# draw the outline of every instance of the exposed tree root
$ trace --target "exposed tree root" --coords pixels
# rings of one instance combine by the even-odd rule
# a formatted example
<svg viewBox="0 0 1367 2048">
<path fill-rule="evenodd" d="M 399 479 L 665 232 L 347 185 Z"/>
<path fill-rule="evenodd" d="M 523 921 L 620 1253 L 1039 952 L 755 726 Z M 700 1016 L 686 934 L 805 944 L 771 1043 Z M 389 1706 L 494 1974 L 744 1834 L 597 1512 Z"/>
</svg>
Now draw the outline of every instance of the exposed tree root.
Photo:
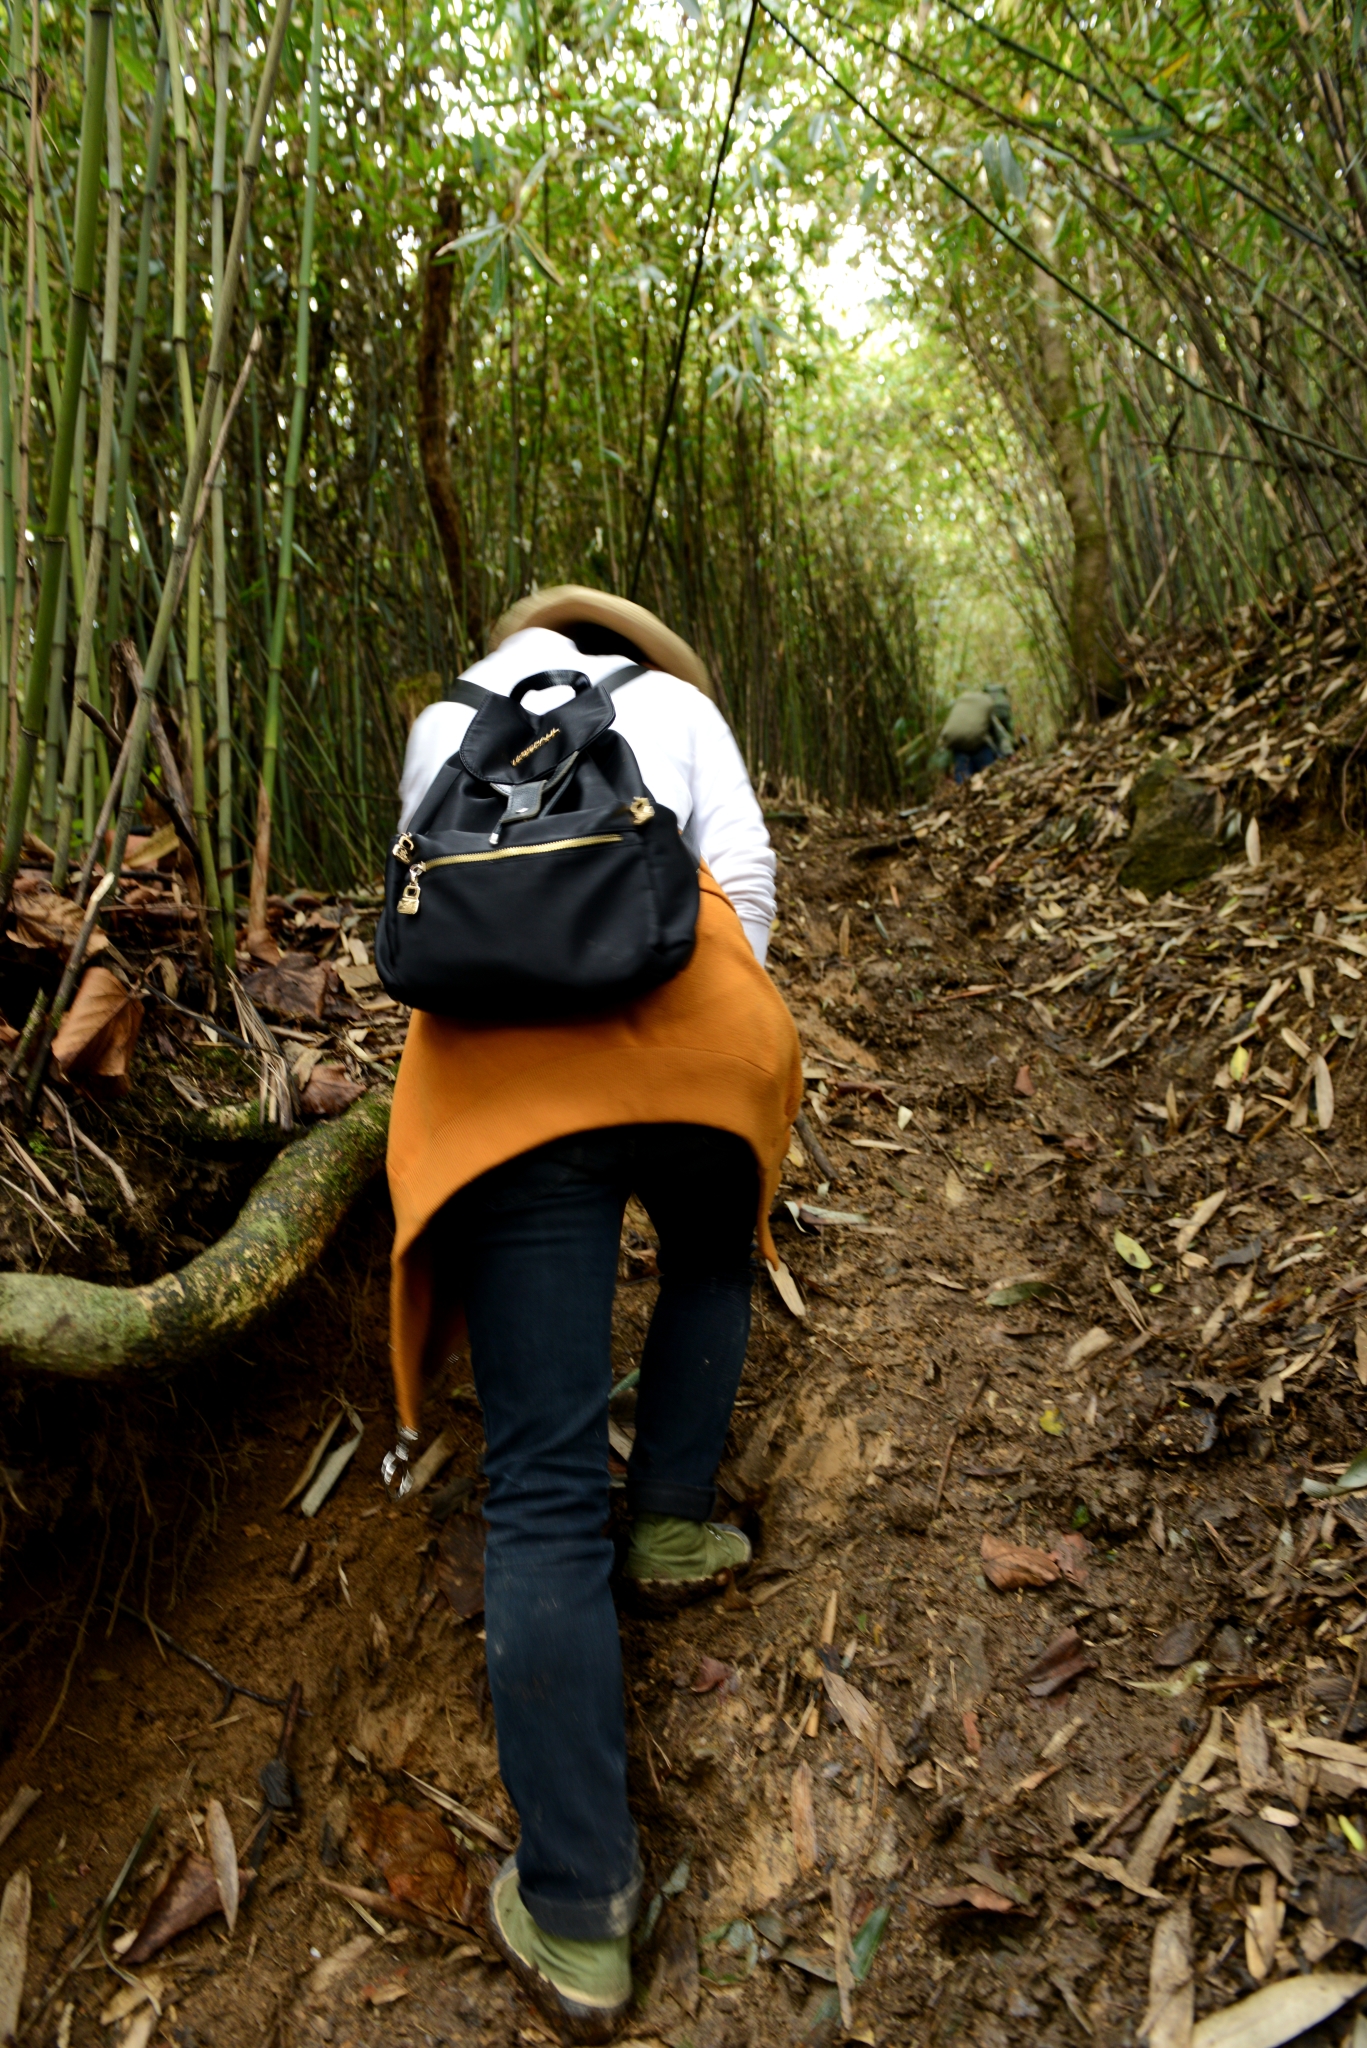
<svg viewBox="0 0 1367 2048">
<path fill-rule="evenodd" d="M 237 1342 L 268 1316 L 315 1264 L 349 1207 L 383 1162 L 391 1098 L 387 1091 L 370 1093 L 336 1121 L 324 1123 L 286 1149 L 267 1169 L 234 1223 L 218 1242 L 183 1268 L 148 1285 L 127 1290 L 62 1276 L 18 1273 L 0 1276 L 0 1367 L 96 1380 L 173 1371 Z"/>
</svg>

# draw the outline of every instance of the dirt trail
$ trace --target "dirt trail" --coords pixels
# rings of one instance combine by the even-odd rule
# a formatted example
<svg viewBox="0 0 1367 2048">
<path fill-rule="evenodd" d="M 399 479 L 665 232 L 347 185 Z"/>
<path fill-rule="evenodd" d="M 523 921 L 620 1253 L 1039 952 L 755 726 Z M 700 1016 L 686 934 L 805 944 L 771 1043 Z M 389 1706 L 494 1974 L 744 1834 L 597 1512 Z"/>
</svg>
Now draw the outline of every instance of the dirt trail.
<svg viewBox="0 0 1367 2048">
<path fill-rule="evenodd" d="M 758 1564 L 745 1586 L 668 1623 L 624 1615 L 633 1787 L 652 1902 L 633 2037 L 685 2048 L 814 2041 L 1130 2044 L 1138 2039 L 1162 1902 L 1188 1902 L 1197 2013 L 1360 1960 L 1337 1936 L 1366 1927 L 1367 1770 L 1284 1745 L 1359 1732 L 1361 1495 L 1311 1500 L 1367 1443 L 1357 1304 L 1366 1277 L 1359 844 L 1268 821 L 1257 871 L 1239 859 L 1190 891 L 1148 905 L 1118 891 L 1113 845 L 1091 844 L 1127 770 L 1111 745 L 1002 771 L 910 818 L 778 825 L 784 897 L 772 962 L 805 1036 L 809 1146 L 791 1155 L 778 1237 L 808 1312 L 798 1321 L 764 1281 L 723 1486 L 758 1539 Z M 459 1357 L 431 1387 L 427 1427 L 450 1433 L 452 1462 L 421 1501 L 388 1505 L 377 1480 L 389 1423 L 377 1200 L 271 1345 L 277 1371 L 243 1373 L 236 1417 L 202 1476 L 214 1523 L 170 1590 L 155 1578 L 123 1595 L 229 1676 L 275 1698 L 300 1679 L 307 1712 L 290 1753 L 299 1791 L 230 1943 L 215 1919 L 154 1959 L 161 2021 L 100 2025 L 117 1983 L 97 1961 L 74 1973 L 25 2039 L 218 2044 L 537 2042 L 546 2034 L 474 1929 L 372 1925 L 327 1882 L 383 1888 L 348 1822 L 362 1799 L 424 1804 L 409 1770 L 507 1834 L 477 1616 L 463 1621 L 477 1544 L 479 1421 Z M 0 1852 L 0 1881 L 24 1863 L 35 1885 L 30 2000 L 57 1977 L 156 1803 L 160 1827 L 110 1922 L 131 1929 L 215 1797 L 245 1841 L 281 1716 L 214 1686 L 127 1618 L 107 1634 L 107 1587 L 50 1739 L 30 1754 L 58 1694 L 64 1650 L 21 1668 L 0 1806 L 26 1781 L 44 1796 Z M 358 1455 L 314 1521 L 280 1507 L 336 1393 L 366 1421 Z M 631 1371 L 654 1291 L 649 1227 L 634 1213 L 624 1236 L 615 1372 Z M 983 1537 L 1032 1551 L 1037 1585 L 998 1591 L 984 1574 Z M 30 1621 L 50 1592 L 38 1557 L 17 1597 Z M 1220 1713 L 1189 1787 L 1162 1802 Z M 1350 2006 L 1312 2038 L 1348 2038 Z"/>
</svg>

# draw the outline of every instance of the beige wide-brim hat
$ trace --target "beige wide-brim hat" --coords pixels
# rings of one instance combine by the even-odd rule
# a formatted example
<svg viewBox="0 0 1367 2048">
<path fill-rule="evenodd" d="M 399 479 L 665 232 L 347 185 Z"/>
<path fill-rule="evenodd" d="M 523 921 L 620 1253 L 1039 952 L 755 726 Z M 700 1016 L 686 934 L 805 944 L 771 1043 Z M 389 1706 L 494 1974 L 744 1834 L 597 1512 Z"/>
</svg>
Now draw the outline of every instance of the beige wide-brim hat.
<svg viewBox="0 0 1367 2048">
<path fill-rule="evenodd" d="M 517 602 L 502 615 L 490 633 L 489 652 L 493 652 L 514 633 L 533 627 L 565 631 L 580 622 L 594 624 L 618 632 L 639 648 L 650 666 L 686 680 L 715 703 L 715 691 L 705 663 L 691 646 L 646 608 L 630 600 L 584 586 L 565 585 L 544 589 Z"/>
</svg>

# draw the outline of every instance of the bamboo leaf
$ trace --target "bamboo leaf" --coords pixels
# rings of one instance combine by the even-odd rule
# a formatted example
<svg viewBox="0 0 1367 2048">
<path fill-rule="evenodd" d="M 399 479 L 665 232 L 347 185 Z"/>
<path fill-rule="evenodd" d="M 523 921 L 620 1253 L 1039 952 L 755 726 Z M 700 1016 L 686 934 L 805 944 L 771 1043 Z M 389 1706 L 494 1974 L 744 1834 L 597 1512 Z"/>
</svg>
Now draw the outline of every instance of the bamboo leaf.
<svg viewBox="0 0 1367 2048">
<path fill-rule="evenodd" d="M 547 281 L 558 288 L 564 288 L 565 280 L 550 258 L 524 226 L 515 230 L 518 243 L 523 253 Z"/>
</svg>

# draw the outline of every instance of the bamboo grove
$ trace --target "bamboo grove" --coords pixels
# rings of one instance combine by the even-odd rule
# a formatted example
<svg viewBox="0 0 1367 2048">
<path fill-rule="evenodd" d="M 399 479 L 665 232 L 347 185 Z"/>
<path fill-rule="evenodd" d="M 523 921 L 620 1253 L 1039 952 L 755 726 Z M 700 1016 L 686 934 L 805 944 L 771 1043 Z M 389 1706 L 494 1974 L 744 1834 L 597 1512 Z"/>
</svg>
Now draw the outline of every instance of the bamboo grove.
<svg viewBox="0 0 1367 2048">
<path fill-rule="evenodd" d="M 1062 718 L 1116 702 L 1129 635 L 1222 619 L 1232 606 L 1323 578 L 1359 547 L 1367 447 L 1361 14 L 1353 7 L 1113 3 L 1085 21 L 1052 0 L 968 10 L 947 0 L 829 12 L 810 0 L 447 0 L 386 15 L 334 0 L 207 0 L 193 13 L 158 0 L 12 0 L 0 121 L 0 645 L 5 663 L 3 881 L 38 840 L 82 903 L 129 835 L 168 815 L 193 851 L 208 928 L 226 959 L 274 889 L 374 886 L 408 722 L 516 595 L 571 578 L 636 593 L 701 646 L 754 770 L 772 793 L 890 805 L 914 788 L 944 692 L 996 659 Z M 853 338 L 830 317 L 830 282 L 852 250 L 863 262 L 862 330 Z M 1014 655 L 1000 633 L 966 628 L 1005 609 L 1021 622 Z"/>
</svg>

